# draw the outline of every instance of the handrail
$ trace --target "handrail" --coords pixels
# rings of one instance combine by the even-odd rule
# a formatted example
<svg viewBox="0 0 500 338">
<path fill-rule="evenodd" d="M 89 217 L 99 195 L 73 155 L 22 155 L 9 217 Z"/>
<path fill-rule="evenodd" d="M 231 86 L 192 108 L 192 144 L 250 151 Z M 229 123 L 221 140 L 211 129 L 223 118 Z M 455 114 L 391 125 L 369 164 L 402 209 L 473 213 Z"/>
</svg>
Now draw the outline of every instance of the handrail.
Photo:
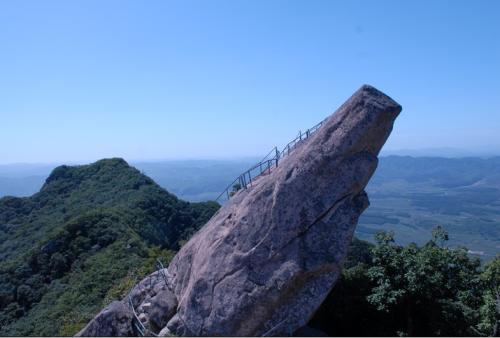
<svg viewBox="0 0 500 338">
<path fill-rule="evenodd" d="M 158 258 L 157 257 L 156 262 L 157 270 L 159 274 L 163 277 L 166 287 L 172 291 L 173 291 L 171 286 L 170 283 L 168 273 L 168 269 L 165 268 L 160 259 Z M 165 271 L 166 270 L 166 273 Z"/>
<path fill-rule="evenodd" d="M 267 172 L 271 172 L 272 167 L 277 167 L 279 161 L 290 153 L 299 142 L 308 138 L 323 125 L 326 120 L 326 118 L 314 126 L 308 129 L 303 134 L 300 130 L 298 136 L 283 147 L 281 151 L 275 146 L 262 160 L 241 174 L 226 187 L 218 196 L 215 200 L 218 201 L 225 195 L 228 201 L 238 190 L 243 188 L 246 189 L 253 184 L 252 179 L 254 180 Z M 252 177 L 252 171 L 254 171 L 259 168 L 258 174 Z M 274 153 L 273 157 L 269 158 L 267 157 Z"/>
<path fill-rule="evenodd" d="M 147 329 L 138 317 L 133 304 L 130 294 L 129 295 L 128 299 L 129 301 L 129 306 L 131 309 L 133 313 L 135 321 L 133 321 L 133 324 L 137 331 L 140 336 L 145 336 Z"/>
<path fill-rule="evenodd" d="M 133 325 L 140 336 L 146 336 L 148 333 L 155 337 L 159 337 L 154 332 L 145 327 L 141 320 L 139 318 L 135 310 L 130 294 L 128 296 L 128 304 L 133 313 L 134 317 L 133 321 Z M 168 280 L 168 269 L 165 274 L 165 269 L 163 264 L 158 257 L 156 260 L 156 265 L 158 274 L 162 276 L 165 282 L 166 287 L 172 291 L 170 283 Z"/>
</svg>

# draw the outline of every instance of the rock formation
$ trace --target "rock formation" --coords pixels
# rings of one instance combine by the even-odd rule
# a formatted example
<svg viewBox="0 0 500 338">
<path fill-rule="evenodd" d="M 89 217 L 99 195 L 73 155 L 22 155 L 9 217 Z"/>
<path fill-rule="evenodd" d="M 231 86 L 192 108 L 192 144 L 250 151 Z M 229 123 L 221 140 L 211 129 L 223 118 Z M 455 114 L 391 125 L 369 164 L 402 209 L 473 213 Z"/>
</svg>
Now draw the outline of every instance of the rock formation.
<svg viewBox="0 0 500 338">
<path fill-rule="evenodd" d="M 98 336 L 102 337 L 111 336 L 130 336 L 134 335 L 134 330 L 132 325 L 133 315 L 132 311 L 122 302 L 118 301 L 114 301 L 100 312 L 86 327 L 79 332 L 76 336 Z"/>
<path fill-rule="evenodd" d="M 339 276 L 342 263 L 359 217 L 369 204 L 364 188 L 377 167 L 377 155 L 390 134 L 395 119 L 401 111 L 401 106 L 384 94 L 372 87 L 364 85 L 331 116 L 322 125 L 312 136 L 300 142 L 289 155 L 280 160 L 278 166 L 269 174 L 254 180 L 251 187 L 238 191 L 190 241 L 183 246 L 169 265 L 171 293 L 161 297 L 158 307 L 166 310 L 154 310 L 152 301 L 147 312 L 149 316 L 146 320 L 154 320 L 156 327 L 165 325 L 160 335 L 227 336 L 289 335 L 306 325 L 332 288 Z"/>
</svg>

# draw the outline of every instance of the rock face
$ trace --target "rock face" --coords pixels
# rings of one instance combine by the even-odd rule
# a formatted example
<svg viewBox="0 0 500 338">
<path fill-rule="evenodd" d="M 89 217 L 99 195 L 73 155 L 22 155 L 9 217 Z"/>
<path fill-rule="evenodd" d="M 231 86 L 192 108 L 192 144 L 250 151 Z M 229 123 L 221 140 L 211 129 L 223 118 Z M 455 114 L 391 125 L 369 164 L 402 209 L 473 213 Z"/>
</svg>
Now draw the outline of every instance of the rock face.
<svg viewBox="0 0 500 338">
<path fill-rule="evenodd" d="M 177 299 L 173 293 L 166 277 L 167 269 L 156 271 L 145 278 L 134 287 L 122 301 L 116 301 L 112 303 L 98 314 L 86 327 L 79 332 L 76 336 L 133 336 L 140 335 L 138 327 L 145 331 L 144 334 L 150 336 L 152 332 L 158 332 L 167 325 L 168 320 L 175 314 L 177 306 Z M 134 310 L 130 307 L 133 306 Z"/>
<path fill-rule="evenodd" d="M 100 336 L 104 337 L 109 336 L 130 336 L 134 335 L 132 324 L 133 314 L 129 308 L 124 303 L 119 301 L 113 302 L 104 309 L 83 329 L 75 336 L 81 337 L 90 336 Z"/>
<path fill-rule="evenodd" d="M 364 189 L 377 167 L 377 156 L 390 133 L 402 106 L 373 87 L 364 85 L 325 122 L 312 136 L 300 142 L 269 174 L 253 180 L 251 187 L 237 192 L 189 242 L 185 244 L 171 262 L 168 270 L 171 274 L 162 283 L 157 272 L 146 278 L 131 291 L 130 299 L 143 325 L 160 335 L 217 336 L 248 336 L 291 335 L 306 325 L 332 288 L 339 276 L 341 265 L 353 235 L 359 216 L 370 205 Z M 105 309 L 82 331 L 87 335 L 125 335 L 129 327 L 112 331 L 97 329 L 102 323 L 113 325 L 113 321 L 103 321 Z M 113 315 L 117 318 L 130 318 Z"/>
<path fill-rule="evenodd" d="M 305 325 L 323 301 L 339 276 L 340 269 L 360 214 L 370 205 L 364 189 L 377 166 L 377 156 L 392 130 L 394 120 L 401 111 L 401 106 L 384 94 L 372 87 L 364 85 L 345 103 L 309 138 L 301 142 L 270 174 L 256 180 L 253 187 L 238 192 L 175 256 L 169 267 L 175 294 L 178 300 L 177 312 L 169 321 L 164 332 L 177 335 L 242 336 L 273 335 L 289 335 Z"/>
</svg>

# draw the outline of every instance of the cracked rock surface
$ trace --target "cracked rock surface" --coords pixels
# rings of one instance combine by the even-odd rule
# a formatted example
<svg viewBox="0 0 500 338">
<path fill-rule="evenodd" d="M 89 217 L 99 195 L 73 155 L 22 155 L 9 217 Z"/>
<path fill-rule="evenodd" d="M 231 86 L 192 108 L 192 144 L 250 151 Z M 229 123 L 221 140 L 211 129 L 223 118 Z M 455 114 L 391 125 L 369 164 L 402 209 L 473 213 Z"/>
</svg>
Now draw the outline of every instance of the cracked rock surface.
<svg viewBox="0 0 500 338">
<path fill-rule="evenodd" d="M 370 204 L 364 189 L 377 167 L 377 156 L 392 130 L 393 123 L 401 110 L 400 105 L 373 87 L 364 85 L 331 116 L 323 124 L 318 131 L 298 145 L 270 174 L 258 179 L 254 187 L 239 191 L 175 256 L 168 269 L 172 277 L 173 289 L 178 301 L 177 311 L 162 332 L 166 334 L 197 336 L 226 336 L 288 335 L 305 326 L 330 291 L 339 276 L 340 268 L 360 215 Z"/>
</svg>

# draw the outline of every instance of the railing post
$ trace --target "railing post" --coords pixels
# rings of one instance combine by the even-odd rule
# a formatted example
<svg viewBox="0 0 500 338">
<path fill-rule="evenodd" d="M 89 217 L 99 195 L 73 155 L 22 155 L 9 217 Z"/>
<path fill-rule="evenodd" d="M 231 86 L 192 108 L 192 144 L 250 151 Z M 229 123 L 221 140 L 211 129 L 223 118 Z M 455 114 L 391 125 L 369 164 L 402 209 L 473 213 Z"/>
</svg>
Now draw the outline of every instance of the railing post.
<svg viewBox="0 0 500 338">
<path fill-rule="evenodd" d="M 326 119 L 324 119 L 317 124 L 313 127 L 306 130 L 304 134 L 299 129 L 299 135 L 295 139 L 289 142 L 280 152 L 276 146 L 274 148 L 275 156 L 269 160 L 269 157 L 272 153 L 273 150 L 267 155 L 256 165 L 250 169 L 240 175 L 233 183 L 239 182 L 241 188 L 247 189 L 248 185 L 253 186 L 252 176 L 251 171 L 259 167 L 259 173 L 256 177 L 263 174 L 267 171 L 271 174 L 271 167 L 274 163 L 276 167 L 278 167 L 280 159 L 289 156 L 291 150 L 293 150 L 301 140 L 309 138 L 316 130 L 323 125 Z M 234 189 L 234 183 L 232 187 L 230 186 L 225 189 L 227 200 L 228 200 L 232 197 L 232 193 Z M 224 194 L 224 191 L 216 198 L 217 202 Z M 248 183 L 246 175 L 248 172 Z M 263 167 L 267 164 L 267 168 Z"/>
</svg>

